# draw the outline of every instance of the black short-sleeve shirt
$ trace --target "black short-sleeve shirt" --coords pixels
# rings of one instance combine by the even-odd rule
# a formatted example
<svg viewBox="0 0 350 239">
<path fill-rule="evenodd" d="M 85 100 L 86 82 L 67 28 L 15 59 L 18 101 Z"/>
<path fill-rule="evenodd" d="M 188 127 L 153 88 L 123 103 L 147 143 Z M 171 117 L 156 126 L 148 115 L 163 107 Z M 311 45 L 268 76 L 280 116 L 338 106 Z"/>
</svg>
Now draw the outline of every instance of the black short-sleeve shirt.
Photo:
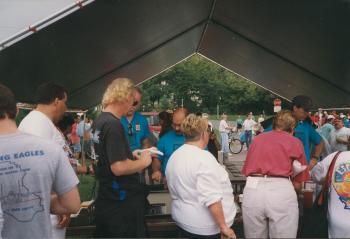
<svg viewBox="0 0 350 239">
<path fill-rule="evenodd" d="M 129 159 L 134 160 L 126 137 L 119 119 L 112 114 L 107 112 L 102 112 L 100 116 L 94 121 L 92 128 L 94 146 L 97 157 L 97 170 L 96 175 L 99 182 L 98 199 L 103 200 L 107 200 L 122 201 L 132 197 L 141 195 L 144 191 L 144 186 L 140 182 L 140 178 L 138 173 L 124 176 L 115 176 L 112 172 L 110 166 L 115 162 Z"/>
</svg>

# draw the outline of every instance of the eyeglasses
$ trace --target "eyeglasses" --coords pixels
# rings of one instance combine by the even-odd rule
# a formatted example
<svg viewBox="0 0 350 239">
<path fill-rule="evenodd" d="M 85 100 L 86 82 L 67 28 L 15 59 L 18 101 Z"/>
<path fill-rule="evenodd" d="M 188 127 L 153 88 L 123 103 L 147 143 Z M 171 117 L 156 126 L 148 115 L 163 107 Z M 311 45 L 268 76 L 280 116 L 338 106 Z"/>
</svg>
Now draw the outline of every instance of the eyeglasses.
<svg viewBox="0 0 350 239">
<path fill-rule="evenodd" d="M 134 101 L 132 106 L 138 106 L 136 105 L 140 102 L 137 101 Z"/>
<path fill-rule="evenodd" d="M 128 135 L 131 136 L 133 135 L 132 126 L 132 125 L 130 122 L 128 125 Z"/>
</svg>

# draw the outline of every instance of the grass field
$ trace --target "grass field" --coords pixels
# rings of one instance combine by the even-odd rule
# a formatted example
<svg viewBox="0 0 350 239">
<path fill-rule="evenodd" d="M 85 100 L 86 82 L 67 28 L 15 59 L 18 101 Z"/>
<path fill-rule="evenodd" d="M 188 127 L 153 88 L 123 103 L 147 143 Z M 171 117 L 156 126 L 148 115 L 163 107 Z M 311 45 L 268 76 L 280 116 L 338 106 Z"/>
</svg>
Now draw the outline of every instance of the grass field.
<svg viewBox="0 0 350 239">
<path fill-rule="evenodd" d="M 95 177 L 90 175 L 78 175 L 80 183 L 78 187 L 79 189 L 81 200 L 82 201 L 88 201 L 92 199 L 95 182 Z"/>
</svg>

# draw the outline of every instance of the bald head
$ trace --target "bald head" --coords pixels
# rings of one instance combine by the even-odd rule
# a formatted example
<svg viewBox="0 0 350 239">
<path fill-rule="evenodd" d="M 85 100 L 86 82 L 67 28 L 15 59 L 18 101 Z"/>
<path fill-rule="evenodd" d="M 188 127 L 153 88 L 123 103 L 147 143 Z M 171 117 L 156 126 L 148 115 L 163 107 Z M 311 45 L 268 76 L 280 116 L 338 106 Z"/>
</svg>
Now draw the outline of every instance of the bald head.
<svg viewBox="0 0 350 239">
<path fill-rule="evenodd" d="M 182 134 L 181 129 L 181 124 L 185 119 L 188 114 L 188 113 L 187 109 L 183 108 L 178 108 L 178 110 L 177 108 L 173 114 L 172 125 L 172 126 L 176 133 L 178 134 Z"/>
</svg>

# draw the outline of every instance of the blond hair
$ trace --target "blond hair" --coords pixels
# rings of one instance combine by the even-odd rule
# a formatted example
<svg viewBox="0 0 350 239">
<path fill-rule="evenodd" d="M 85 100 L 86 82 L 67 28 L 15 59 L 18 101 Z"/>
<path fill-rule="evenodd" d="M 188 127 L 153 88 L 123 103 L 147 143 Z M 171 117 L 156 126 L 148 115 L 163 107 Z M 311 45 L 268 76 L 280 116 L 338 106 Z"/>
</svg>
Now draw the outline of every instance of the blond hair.
<svg viewBox="0 0 350 239">
<path fill-rule="evenodd" d="M 296 126 L 297 122 L 296 118 L 294 116 L 291 111 L 287 110 L 283 110 L 279 112 L 278 112 L 276 116 L 274 117 L 272 125 L 274 130 L 277 129 L 288 132 L 292 132 Z"/>
<path fill-rule="evenodd" d="M 208 123 L 207 119 L 197 116 L 194 114 L 189 114 L 182 123 L 181 125 L 181 129 L 187 141 L 196 141 L 200 139 L 201 134 L 207 130 L 208 128 Z"/>
<path fill-rule="evenodd" d="M 108 86 L 103 96 L 102 103 L 103 108 L 104 108 L 110 104 L 116 102 L 123 102 L 127 100 L 132 94 L 134 89 L 134 85 L 132 81 L 130 79 L 126 78 L 118 78 L 114 80 L 108 85 Z"/>
</svg>

